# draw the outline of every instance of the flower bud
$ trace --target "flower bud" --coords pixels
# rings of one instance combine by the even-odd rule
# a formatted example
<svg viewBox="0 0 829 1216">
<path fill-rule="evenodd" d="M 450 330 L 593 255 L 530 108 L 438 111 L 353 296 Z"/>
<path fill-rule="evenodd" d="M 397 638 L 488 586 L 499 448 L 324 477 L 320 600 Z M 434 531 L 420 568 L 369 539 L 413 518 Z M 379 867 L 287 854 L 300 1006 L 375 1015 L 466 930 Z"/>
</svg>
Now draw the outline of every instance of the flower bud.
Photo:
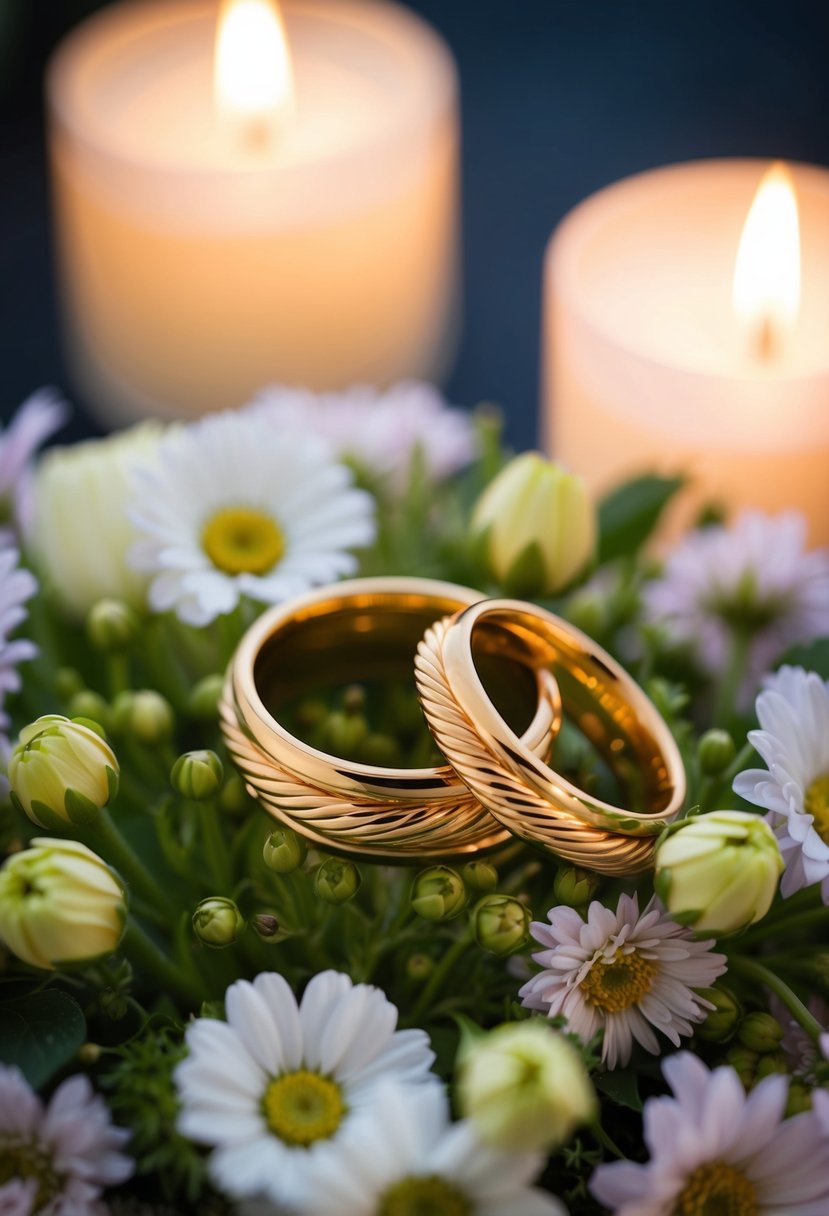
<svg viewBox="0 0 829 1216">
<path fill-rule="evenodd" d="M 777 1052 L 765 1053 L 760 1056 L 756 1068 L 755 1077 L 757 1081 L 771 1075 L 789 1075 L 789 1062 L 784 1052 L 778 1050 Z"/>
<path fill-rule="evenodd" d="M 804 1113 L 812 1109 L 812 1090 L 807 1084 L 795 1078 L 790 1082 L 784 1116 L 787 1120 L 797 1114 Z"/>
<path fill-rule="evenodd" d="M 474 861 L 464 864 L 462 874 L 465 885 L 470 888 L 483 892 L 488 892 L 494 890 L 498 882 L 498 873 L 494 866 L 484 861 Z"/>
<path fill-rule="evenodd" d="M 203 900 L 197 905 L 192 918 L 192 924 L 195 935 L 203 944 L 217 948 L 230 946 L 237 940 L 238 934 L 243 927 L 245 922 L 236 904 L 230 898 L 214 896 Z"/>
<path fill-rule="evenodd" d="M 596 540 L 595 512 L 582 479 L 566 472 L 558 465 L 532 451 L 511 460 L 487 487 L 475 506 L 471 523 L 472 539 L 490 572 L 511 595 L 553 594 L 570 584 L 592 559 Z"/>
<path fill-rule="evenodd" d="M 467 899 L 463 881 L 458 872 L 448 866 L 438 865 L 423 870 L 415 878 L 411 895 L 411 904 L 414 911 L 425 920 L 436 922 L 450 920 L 459 915 L 464 909 Z"/>
<path fill-rule="evenodd" d="M 253 929 L 261 940 L 268 942 L 272 941 L 278 937 L 280 928 L 278 918 L 274 915 L 270 913 L 260 912 L 253 917 L 250 923 Z"/>
<path fill-rule="evenodd" d="M 583 906 L 589 903 L 596 893 L 601 883 L 599 876 L 577 867 L 568 866 L 559 869 L 554 880 L 553 890 L 556 903 L 575 908 Z"/>
<path fill-rule="evenodd" d="M 191 691 L 187 704 L 187 711 L 190 716 L 200 721 L 215 721 L 218 715 L 218 705 L 223 689 L 224 679 L 221 674 L 215 673 L 205 677 L 199 681 Z"/>
<path fill-rule="evenodd" d="M 307 851 L 305 843 L 300 836 L 288 828 L 279 828 L 270 833 L 266 839 L 263 849 L 263 858 L 266 866 L 271 870 L 280 874 L 287 874 L 293 872 L 303 864 Z"/>
<path fill-rule="evenodd" d="M 735 743 L 729 732 L 719 728 L 709 730 L 702 735 L 698 744 L 698 756 L 701 772 L 707 776 L 716 776 L 723 772 L 734 760 L 736 753 Z"/>
<path fill-rule="evenodd" d="M 656 852 L 655 889 L 671 915 L 701 933 L 731 934 L 765 917 L 774 897 L 783 864 L 774 834 L 766 822 L 754 813 L 724 810 L 712 812 L 684 822 L 667 836 Z"/>
<path fill-rule="evenodd" d="M 130 605 L 121 600 L 105 598 L 94 604 L 87 615 L 86 626 L 87 635 L 91 643 L 97 650 L 107 653 L 117 653 L 128 649 L 133 643 L 138 635 L 140 628 L 139 616 Z"/>
<path fill-rule="evenodd" d="M 69 822 L 81 823 L 93 820 L 116 793 L 119 768 L 117 759 L 106 741 L 87 726 L 59 715 L 46 715 L 23 729 L 9 761 L 8 774 L 12 794 L 27 816 L 39 826 L 54 829 Z"/>
<path fill-rule="evenodd" d="M 173 734 L 175 723 L 174 713 L 168 701 L 158 691 L 149 690 L 126 691 L 118 695 L 113 704 L 113 730 L 118 734 L 131 736 L 140 743 L 152 747 L 168 741 Z"/>
<path fill-rule="evenodd" d="M 123 932 L 126 910 L 125 889 L 119 877 L 91 850 L 76 841 L 36 837 L 28 848 L 11 856 L 0 871 L 0 939 L 22 961 L 36 967 L 52 970 L 57 965 L 91 960 L 111 953 L 117 948 Z"/>
<path fill-rule="evenodd" d="M 433 959 L 427 954 L 423 952 L 415 952 L 410 955 L 407 961 L 406 968 L 407 974 L 409 978 L 417 982 L 424 982 L 432 973 L 435 965 Z"/>
<path fill-rule="evenodd" d="M 344 710 L 337 710 L 328 715 L 323 728 L 325 746 L 332 754 L 347 758 L 353 758 L 369 734 L 368 722 L 361 714 Z"/>
<path fill-rule="evenodd" d="M 503 1025 L 462 1047 L 459 1059 L 458 1097 L 461 1113 L 470 1119 L 485 1142 L 505 1151 L 553 1151 L 565 1143 L 579 1125 L 590 1121 L 596 1114 L 596 1098 L 581 1057 L 573 1045 L 561 1034 L 540 1019 Z"/>
<path fill-rule="evenodd" d="M 195 801 L 204 801 L 213 797 L 220 788 L 223 775 L 223 767 L 218 755 L 211 750 L 203 749 L 185 753 L 178 758 L 173 766 L 170 777 L 173 789 L 182 797 Z"/>
<path fill-rule="evenodd" d="M 219 794 L 219 808 L 223 813 L 232 818 L 238 818 L 250 809 L 251 802 L 243 780 L 237 773 L 231 773 L 224 782 Z"/>
<path fill-rule="evenodd" d="M 98 693 L 90 689 L 82 689 L 72 696 L 68 704 L 68 716 L 73 719 L 82 719 L 97 723 L 105 733 L 111 728 L 112 720 L 112 715 L 110 707 L 106 700 Z"/>
<path fill-rule="evenodd" d="M 482 948 L 498 956 L 509 954 L 523 946 L 529 939 L 530 919 L 528 909 L 517 899 L 504 895 L 488 895 L 479 901 L 472 913 L 472 926 L 475 939 Z"/>
<path fill-rule="evenodd" d="M 770 1014 L 760 1011 L 755 1011 L 745 1016 L 741 1021 L 737 1029 L 737 1036 L 740 1043 L 751 1050 L 761 1053 L 776 1052 L 782 1043 L 783 1037 L 783 1030 L 779 1022 Z"/>
<path fill-rule="evenodd" d="M 75 668 L 65 666 L 57 669 L 55 676 L 55 690 L 58 697 L 61 701 L 68 702 L 77 693 L 85 688 L 85 683 L 82 676 Z"/>
<path fill-rule="evenodd" d="M 358 868 L 351 860 L 333 857 L 326 857 L 317 868 L 314 875 L 314 891 L 317 896 L 332 904 L 341 904 L 353 897 L 359 888 L 362 880 Z"/>
<path fill-rule="evenodd" d="M 750 1089 L 755 1084 L 757 1067 L 760 1057 L 757 1053 L 736 1043 L 728 1051 L 725 1058 L 727 1064 L 734 1068 L 741 1082 L 746 1089 Z"/>
<path fill-rule="evenodd" d="M 707 1014 L 703 1022 L 696 1027 L 695 1034 L 704 1041 L 715 1042 L 724 1042 L 732 1037 L 742 1016 L 742 1008 L 738 1000 L 729 989 L 719 986 L 697 990 L 699 996 L 714 1006 Z"/>
</svg>

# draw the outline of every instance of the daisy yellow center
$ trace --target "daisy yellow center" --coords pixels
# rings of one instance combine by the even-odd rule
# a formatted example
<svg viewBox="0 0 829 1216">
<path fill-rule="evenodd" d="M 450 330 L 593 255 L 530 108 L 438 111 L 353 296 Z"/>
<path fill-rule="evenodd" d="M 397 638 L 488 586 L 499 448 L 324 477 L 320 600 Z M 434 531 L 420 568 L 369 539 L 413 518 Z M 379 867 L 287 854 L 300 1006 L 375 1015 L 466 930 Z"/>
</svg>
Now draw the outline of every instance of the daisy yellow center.
<svg viewBox="0 0 829 1216">
<path fill-rule="evenodd" d="M 317 1141 L 329 1139 L 339 1128 L 346 1110 L 341 1090 L 337 1083 L 314 1072 L 300 1070 L 277 1078 L 270 1083 L 263 1098 L 263 1110 L 269 1129 L 285 1143 L 294 1146 L 307 1146 Z"/>
<path fill-rule="evenodd" d="M 671 1216 L 757 1216 L 759 1209 L 755 1188 L 742 1172 L 725 1163 L 714 1162 L 702 1165 L 692 1172 L 676 1201 Z"/>
<path fill-rule="evenodd" d="M 202 546 L 213 564 L 225 573 L 233 575 L 244 573 L 262 574 L 272 569 L 285 554 L 285 536 L 276 522 L 264 512 L 249 507 L 228 507 L 219 511 L 208 520 L 202 532 Z"/>
<path fill-rule="evenodd" d="M 620 1013 L 638 1003 L 650 990 L 658 969 L 655 961 L 646 958 L 636 951 L 624 954 L 620 948 L 611 959 L 600 958 L 595 961 L 580 986 L 585 1001 L 605 1013 Z"/>
<path fill-rule="evenodd" d="M 473 1209 L 465 1196 L 453 1185 L 439 1176 L 408 1177 L 392 1186 L 384 1195 L 378 1209 L 378 1216 L 472 1216 Z"/>
<path fill-rule="evenodd" d="M 32 1210 L 38 1212 L 57 1196 L 60 1190 L 60 1180 L 48 1157 L 38 1151 L 36 1147 L 29 1143 L 11 1142 L 0 1139 L 0 1187 L 13 1180 L 19 1180 L 26 1182 L 34 1178 L 37 1182 L 37 1190 Z"/>
<path fill-rule="evenodd" d="M 824 841 L 829 843 L 829 772 L 814 780 L 807 789 L 804 800 L 804 811 L 813 816 L 815 829 Z"/>
</svg>

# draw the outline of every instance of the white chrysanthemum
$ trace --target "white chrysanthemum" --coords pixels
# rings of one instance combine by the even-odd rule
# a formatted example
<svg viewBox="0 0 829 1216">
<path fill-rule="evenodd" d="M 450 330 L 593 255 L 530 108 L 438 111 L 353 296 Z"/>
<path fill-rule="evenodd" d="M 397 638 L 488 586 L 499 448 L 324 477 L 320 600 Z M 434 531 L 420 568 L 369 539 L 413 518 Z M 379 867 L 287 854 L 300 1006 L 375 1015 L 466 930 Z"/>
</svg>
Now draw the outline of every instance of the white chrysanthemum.
<svg viewBox="0 0 829 1216">
<path fill-rule="evenodd" d="M 590 1183 L 593 1194 L 617 1216 L 700 1216 L 708 1212 L 744 1214 L 748 1216 L 825 1216 L 829 1209 L 829 1138 L 812 1112 L 784 1119 L 789 1079 L 782 1076 L 766 1076 L 747 1096 L 734 1069 L 725 1066 L 712 1071 L 689 1052 L 666 1059 L 662 1069 L 674 1095 L 649 1099 L 644 1107 L 644 1138 L 650 1153 L 649 1163 L 616 1162 L 598 1167 Z"/>
<path fill-rule="evenodd" d="M 10 639 L 8 635 L 26 619 L 25 603 L 37 591 L 37 582 L 29 571 L 18 567 L 18 552 L 13 548 L 0 547 L 0 762 L 6 762 L 9 754 L 9 742 L 7 733 L 10 723 L 3 707 L 6 695 L 19 690 L 21 682 L 17 668 L 20 663 L 35 657 L 37 650 L 33 643 L 24 639 Z M 6 788 L 5 778 L 0 778 L 0 787 Z"/>
<path fill-rule="evenodd" d="M 728 661 L 735 630 L 747 629 L 751 635 L 743 697 L 753 694 L 761 677 L 790 645 L 829 634 L 829 553 L 825 550 L 805 551 L 806 527 L 804 517 L 795 511 L 771 517 L 758 512 L 745 512 L 732 527 L 716 526 L 693 532 L 677 545 L 667 560 L 662 576 L 645 589 L 645 608 L 650 619 L 664 624 L 676 640 L 691 646 L 700 665 L 711 674 L 721 673 Z"/>
<path fill-rule="evenodd" d="M 68 407 L 54 389 L 42 388 L 34 393 L 23 402 L 6 428 L 0 427 L 0 516 L 4 521 L 10 517 L 15 523 L 17 531 L 25 537 L 30 530 L 32 511 L 32 464 L 34 455 L 44 442 L 64 424 L 68 415 Z M 13 535 L 12 530 L 3 529 L 8 535 Z"/>
<path fill-rule="evenodd" d="M 103 1188 L 120 1184 L 133 1174 L 133 1162 L 121 1152 L 131 1133 L 113 1126 L 104 1100 L 94 1094 L 88 1079 L 80 1074 L 62 1082 L 45 1107 L 17 1068 L 0 1065 L 0 1212 L 31 1216 L 92 1216 L 100 1210 L 97 1201 Z"/>
<path fill-rule="evenodd" d="M 436 480 L 444 479 L 471 462 L 475 453 L 474 432 L 470 416 L 462 410 L 447 407 L 445 400 L 433 386 L 419 382 L 403 382 L 384 390 L 358 385 L 338 393 L 314 394 L 308 390 L 281 386 L 269 386 L 258 393 L 247 409 L 258 413 L 279 431 L 295 430 L 316 435 L 327 441 L 337 456 L 350 459 L 374 477 L 388 478 L 391 483 L 406 476 L 416 449 L 420 452 L 427 474 Z"/>
<path fill-rule="evenodd" d="M 128 551 L 136 539 L 136 532 L 127 515 L 133 468 L 152 462 L 163 429 L 155 423 L 145 423 L 105 438 L 50 449 L 39 462 L 35 481 L 32 539 L 33 555 L 45 589 L 54 595 L 66 613 L 82 620 L 97 601 L 108 597 L 124 600 L 141 609 L 145 604 L 147 579 L 128 567 Z"/>
<path fill-rule="evenodd" d="M 424 1032 L 417 1030 L 396 1031 L 397 1010 L 376 987 L 353 984 L 346 975 L 330 971 L 314 976 L 298 1005 L 285 979 L 274 973 L 262 973 L 252 982 L 236 981 L 226 993 L 227 1022 L 200 1018 L 186 1029 L 189 1056 L 178 1066 L 175 1076 L 182 1106 L 178 1127 L 185 1136 L 214 1147 L 209 1172 L 218 1188 L 232 1197 L 264 1196 L 274 1203 L 310 1212 L 307 1203 L 318 1171 L 347 1173 L 351 1164 L 343 1152 L 343 1136 L 384 1079 L 407 1085 L 435 1082 L 429 1070 L 434 1057 Z"/>
<path fill-rule="evenodd" d="M 377 1088 L 369 1105 L 358 1113 L 343 1136 L 341 1158 L 329 1157 L 316 1168 L 301 1214 L 329 1213 L 333 1216 L 413 1216 L 423 1212 L 433 1216 L 566 1216 L 566 1210 L 555 1197 L 531 1186 L 546 1160 L 541 1153 L 505 1153 L 482 1144 L 468 1119 L 454 1124 L 449 1121 L 448 1103 L 441 1086 L 426 1085 L 415 1088 L 385 1084 Z M 274 1210 L 258 1205 L 245 1205 L 241 1216 L 272 1216 Z"/>
<path fill-rule="evenodd" d="M 333 460 L 321 440 L 299 433 L 285 434 L 258 416 L 230 412 L 214 415 L 168 435 L 160 445 L 158 466 L 138 472 L 131 517 L 142 538 L 132 550 L 133 565 L 152 576 L 148 600 L 155 611 L 174 610 L 183 621 L 199 627 L 234 609 L 242 596 L 271 604 L 356 571 L 357 561 L 349 550 L 370 544 L 374 537 L 374 502 L 370 495 L 353 487 L 349 469 Z"/>
<path fill-rule="evenodd" d="M 586 921 L 571 907 L 559 906 L 549 911 L 549 924 L 534 922 L 531 927 L 532 936 L 546 948 L 532 957 L 545 969 L 519 989 L 524 1005 L 553 1017 L 564 1016 L 568 1029 L 587 1044 L 602 1029 L 602 1059 L 610 1069 L 628 1063 L 634 1040 L 655 1055 L 660 1051 L 655 1027 L 676 1046 L 713 1007 L 693 990 L 709 987 L 727 969 L 725 956 L 711 951 L 713 940 L 695 941 L 691 932 L 675 922 L 652 900 L 640 916 L 637 896 L 621 895 L 615 913 L 596 900 L 590 903 Z"/>
<path fill-rule="evenodd" d="M 820 883 L 823 902 L 829 904 L 829 683 L 803 669 L 785 666 L 768 679 L 755 704 L 761 729 L 750 732 L 748 738 L 767 765 L 767 769 L 750 769 L 736 776 L 733 788 L 740 796 L 769 812 L 767 818 L 775 833 L 785 865 L 780 889 L 785 898 L 805 886 Z"/>
</svg>

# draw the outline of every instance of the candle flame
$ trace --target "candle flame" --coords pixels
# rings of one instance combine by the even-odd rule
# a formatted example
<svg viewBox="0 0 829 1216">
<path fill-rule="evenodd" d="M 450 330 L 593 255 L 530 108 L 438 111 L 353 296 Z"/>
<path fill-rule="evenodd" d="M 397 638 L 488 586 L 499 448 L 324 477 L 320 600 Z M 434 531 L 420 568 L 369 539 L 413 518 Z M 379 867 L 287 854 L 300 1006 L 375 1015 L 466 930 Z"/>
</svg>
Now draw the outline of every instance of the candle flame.
<svg viewBox="0 0 829 1216">
<path fill-rule="evenodd" d="M 763 176 L 745 222 L 738 249 L 733 282 L 732 299 L 735 312 L 750 336 L 751 343 L 760 358 L 769 358 L 777 354 L 795 325 L 799 309 L 801 265 L 798 208 L 792 176 L 785 165 L 779 162 L 772 165 Z"/>
<path fill-rule="evenodd" d="M 223 120 L 228 120 L 249 139 L 257 143 L 266 139 L 293 105 L 293 72 L 282 18 L 274 0 L 224 0 L 220 10 L 215 49 L 214 92 L 217 111 Z"/>
</svg>

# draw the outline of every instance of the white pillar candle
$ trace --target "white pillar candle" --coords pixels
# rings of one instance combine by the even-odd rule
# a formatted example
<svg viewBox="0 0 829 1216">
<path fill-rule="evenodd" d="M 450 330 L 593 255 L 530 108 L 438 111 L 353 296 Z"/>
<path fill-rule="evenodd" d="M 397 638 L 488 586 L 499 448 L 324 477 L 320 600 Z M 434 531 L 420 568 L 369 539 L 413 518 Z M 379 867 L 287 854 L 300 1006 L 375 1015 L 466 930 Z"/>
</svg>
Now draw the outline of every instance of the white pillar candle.
<svg viewBox="0 0 829 1216">
<path fill-rule="evenodd" d="M 220 113 L 214 103 L 214 50 L 219 4 L 202 0 L 129 0 L 99 13 L 72 33 L 56 54 L 47 77 L 54 204 L 69 355 L 75 378 L 97 412 L 109 423 L 146 415 L 185 416 L 239 404 L 260 385 L 274 380 L 328 390 L 356 382 L 386 384 L 401 378 L 439 378 L 452 352 L 455 316 L 458 123 L 455 65 L 446 47 L 434 31 L 405 9 L 378 0 L 287 0 L 283 12 L 295 91 L 293 105 L 256 111 L 246 120 L 244 94 L 235 114 Z M 246 66 L 260 58 L 249 45 Z"/>
<path fill-rule="evenodd" d="M 779 261 L 796 254 L 796 231 L 760 234 L 754 270 L 735 291 L 734 274 L 741 234 L 767 162 L 736 160 L 690 163 L 647 172 L 602 190 L 572 211 L 555 232 L 545 259 L 544 388 L 544 441 L 558 458 L 587 478 L 597 495 L 637 471 L 689 472 L 697 493 L 685 497 L 683 524 L 705 495 L 731 508 L 754 506 L 771 512 L 794 506 L 806 514 L 813 542 L 829 543 L 829 171 L 804 165 L 790 168 L 800 215 L 801 295 L 796 318 L 788 297 L 796 290 L 797 264 L 781 284 Z M 754 309 L 739 298 L 756 291 Z"/>
</svg>

